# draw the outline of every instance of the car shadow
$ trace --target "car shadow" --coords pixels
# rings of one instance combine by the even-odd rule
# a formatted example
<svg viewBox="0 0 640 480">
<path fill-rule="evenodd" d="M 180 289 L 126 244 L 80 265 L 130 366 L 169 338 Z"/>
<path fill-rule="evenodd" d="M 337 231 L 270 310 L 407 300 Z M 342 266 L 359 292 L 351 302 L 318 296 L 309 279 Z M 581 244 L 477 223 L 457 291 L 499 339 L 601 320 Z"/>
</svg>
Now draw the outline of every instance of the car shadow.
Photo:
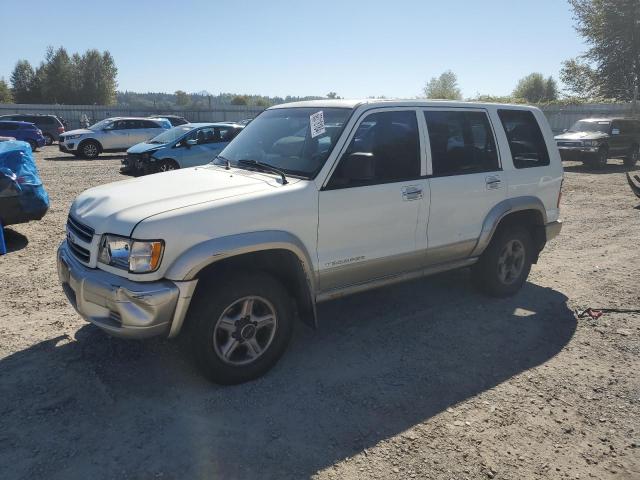
<svg viewBox="0 0 640 480">
<path fill-rule="evenodd" d="M 7 254 L 18 251 L 23 249 L 27 246 L 29 242 L 27 237 L 20 233 L 8 227 L 4 227 L 4 236 Z"/>
<path fill-rule="evenodd" d="M 601 168 L 594 167 L 587 164 L 583 164 L 574 162 L 570 165 L 564 165 L 563 167 L 565 172 L 599 174 L 606 174 L 625 173 L 628 171 L 633 171 L 638 169 L 638 166 L 630 168 L 625 166 L 620 160 L 620 163 L 609 163 L 605 166 Z"/>
<path fill-rule="evenodd" d="M 314 332 L 302 325 L 297 329 L 288 352 L 272 371 L 254 382 L 232 387 L 215 386 L 204 380 L 174 342 L 160 340 L 128 341 L 111 338 L 90 325 L 80 328 L 73 339 L 62 335 L 15 353 L 0 361 L 0 445 L 0 478 L 28 477 L 39 471 L 46 478 L 86 478 L 98 471 L 103 478 L 304 478 L 429 419 L 447 409 L 555 357 L 572 338 L 577 323 L 561 292 L 528 283 L 516 297 L 491 300 L 472 291 L 466 272 L 452 272 L 323 304 L 319 309 L 320 329 Z"/>
<path fill-rule="evenodd" d="M 94 159 L 89 159 L 81 157 L 77 157 L 71 154 L 63 154 L 63 155 L 44 157 L 44 160 L 49 161 L 85 161 L 108 160 L 120 160 L 125 158 L 125 154 L 101 154 L 98 158 Z"/>
</svg>

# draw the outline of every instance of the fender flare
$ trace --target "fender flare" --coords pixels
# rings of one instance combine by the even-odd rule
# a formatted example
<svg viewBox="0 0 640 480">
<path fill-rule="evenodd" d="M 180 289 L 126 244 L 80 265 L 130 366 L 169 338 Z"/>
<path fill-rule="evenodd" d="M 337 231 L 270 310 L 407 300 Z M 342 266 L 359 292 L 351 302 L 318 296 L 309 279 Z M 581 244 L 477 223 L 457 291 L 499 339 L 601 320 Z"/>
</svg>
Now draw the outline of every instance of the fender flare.
<svg viewBox="0 0 640 480">
<path fill-rule="evenodd" d="M 538 197 L 530 196 L 523 196 L 506 199 L 495 205 L 489 212 L 485 218 L 479 238 L 470 256 L 480 256 L 489 244 L 498 226 L 504 217 L 512 213 L 520 211 L 531 210 L 537 211 L 541 214 L 544 226 L 547 222 L 546 210 L 543 203 Z"/>
<path fill-rule="evenodd" d="M 225 259 L 245 254 L 271 250 L 286 250 L 292 252 L 299 260 L 302 273 L 306 281 L 306 290 L 307 294 L 301 309 L 303 314 L 310 314 L 312 318 L 312 326 L 317 326 L 316 300 L 316 280 L 310 255 L 302 242 L 297 236 L 285 231 L 268 230 L 233 235 L 207 240 L 191 247 L 181 254 L 170 266 L 165 274 L 165 278 L 179 282 L 195 280 L 201 270 L 208 266 Z"/>
</svg>

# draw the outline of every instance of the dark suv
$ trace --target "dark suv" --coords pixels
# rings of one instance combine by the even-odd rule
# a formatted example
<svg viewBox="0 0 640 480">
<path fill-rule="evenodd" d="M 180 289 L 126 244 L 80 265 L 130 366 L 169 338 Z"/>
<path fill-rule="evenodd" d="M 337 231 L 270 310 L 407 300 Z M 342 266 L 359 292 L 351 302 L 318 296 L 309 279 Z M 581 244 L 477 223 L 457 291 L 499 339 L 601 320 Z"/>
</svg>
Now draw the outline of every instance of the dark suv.
<svg viewBox="0 0 640 480">
<path fill-rule="evenodd" d="M 604 167 L 607 163 L 608 158 L 623 158 L 625 166 L 634 167 L 640 157 L 640 120 L 629 118 L 596 118 L 579 120 L 572 127 L 562 134 L 555 137 L 556 142 L 563 160 L 577 160 L 598 168 Z"/>
<path fill-rule="evenodd" d="M 41 130 L 46 141 L 46 145 L 51 145 L 53 142 L 58 140 L 59 135 L 65 132 L 65 127 L 61 120 L 57 116 L 53 115 L 25 114 L 14 114 L 10 115 L 0 116 L 0 120 L 9 121 L 17 121 L 33 123 Z"/>
</svg>

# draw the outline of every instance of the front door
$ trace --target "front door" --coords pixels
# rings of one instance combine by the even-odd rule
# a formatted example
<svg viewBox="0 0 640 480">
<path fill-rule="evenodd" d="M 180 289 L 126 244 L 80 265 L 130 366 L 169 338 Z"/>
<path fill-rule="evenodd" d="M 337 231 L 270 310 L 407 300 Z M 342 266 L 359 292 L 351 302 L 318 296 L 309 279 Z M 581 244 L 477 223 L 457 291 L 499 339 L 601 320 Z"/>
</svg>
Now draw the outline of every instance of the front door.
<svg viewBox="0 0 640 480">
<path fill-rule="evenodd" d="M 432 265 L 462 259 L 468 256 L 475 246 L 485 219 L 491 208 L 506 197 L 506 182 L 499 162 L 494 133 L 486 111 L 477 109 L 462 109 L 426 108 L 421 112 L 425 117 L 430 147 L 433 176 L 430 180 L 431 190 L 431 201 L 428 231 L 428 247 L 426 263 Z"/>
<path fill-rule="evenodd" d="M 426 225 L 429 197 L 425 156 L 420 146 L 417 113 L 412 109 L 377 109 L 363 117 L 325 186 L 319 193 L 318 259 L 320 290 L 326 291 L 421 268 L 421 260 L 426 240 Z"/>
<path fill-rule="evenodd" d="M 104 128 L 101 133 L 100 140 L 102 147 L 106 150 L 121 150 L 129 147 L 129 127 L 126 120 L 116 120 Z"/>
</svg>

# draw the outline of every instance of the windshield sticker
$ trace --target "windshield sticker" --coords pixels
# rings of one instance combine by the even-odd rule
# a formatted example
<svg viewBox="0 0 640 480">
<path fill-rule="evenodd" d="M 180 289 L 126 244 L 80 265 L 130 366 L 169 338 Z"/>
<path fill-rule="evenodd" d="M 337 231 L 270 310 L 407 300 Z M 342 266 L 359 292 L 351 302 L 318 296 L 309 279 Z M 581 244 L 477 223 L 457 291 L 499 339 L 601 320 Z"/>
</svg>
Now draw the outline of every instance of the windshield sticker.
<svg viewBox="0 0 640 480">
<path fill-rule="evenodd" d="M 324 120 L 323 111 L 320 111 L 311 115 L 310 114 L 310 119 L 311 137 L 314 138 L 325 133 L 326 130 Z"/>
</svg>

